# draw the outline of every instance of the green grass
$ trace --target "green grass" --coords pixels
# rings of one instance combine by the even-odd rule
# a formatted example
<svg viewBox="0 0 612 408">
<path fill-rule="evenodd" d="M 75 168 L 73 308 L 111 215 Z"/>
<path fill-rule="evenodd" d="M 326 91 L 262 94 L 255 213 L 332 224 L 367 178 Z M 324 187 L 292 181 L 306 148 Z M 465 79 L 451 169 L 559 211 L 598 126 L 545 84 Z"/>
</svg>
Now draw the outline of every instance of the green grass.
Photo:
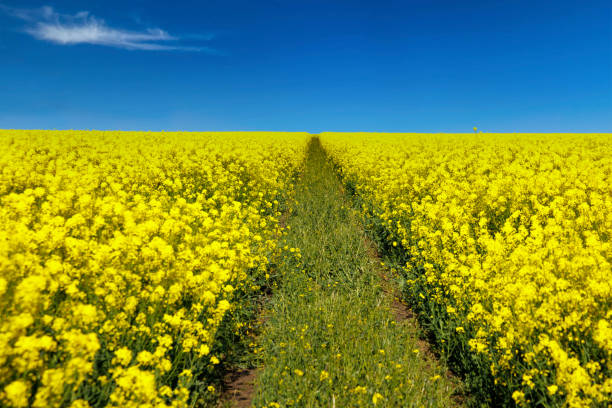
<svg viewBox="0 0 612 408">
<path fill-rule="evenodd" d="M 265 317 L 264 330 L 260 337 L 261 344 L 260 363 L 263 367 L 258 377 L 253 406 L 347 407 L 364 406 L 446 407 L 456 405 L 452 397 L 456 387 L 454 381 L 445 377 L 446 369 L 434 360 L 425 357 L 417 346 L 418 331 L 410 320 L 396 322 L 390 309 L 391 297 L 382 287 L 386 284 L 380 276 L 379 261 L 368 254 L 367 241 L 359 215 L 342 189 L 341 185 L 318 140 L 314 138 L 310 144 L 305 170 L 296 187 L 296 202 L 287 221 L 286 246 L 300 249 L 288 255 L 279 266 L 280 282 L 271 299 Z"/>
</svg>

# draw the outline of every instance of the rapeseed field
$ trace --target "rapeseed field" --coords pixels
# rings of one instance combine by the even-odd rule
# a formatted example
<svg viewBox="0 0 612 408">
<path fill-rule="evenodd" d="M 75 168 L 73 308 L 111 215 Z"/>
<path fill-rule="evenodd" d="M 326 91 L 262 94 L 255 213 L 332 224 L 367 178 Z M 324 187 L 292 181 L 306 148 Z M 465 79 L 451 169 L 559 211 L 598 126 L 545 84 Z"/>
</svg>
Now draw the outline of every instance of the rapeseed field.
<svg viewBox="0 0 612 408">
<path fill-rule="evenodd" d="M 415 134 L 236 132 L 2 131 L 0 142 L 0 407 L 166 407 L 233 406 L 222 377 L 235 368 L 228 361 L 240 352 L 250 368 L 259 367 L 248 403 L 257 407 L 378 406 L 607 407 L 612 398 L 612 134 Z"/>
<path fill-rule="evenodd" d="M 195 399 L 197 390 L 214 391 L 214 386 L 206 384 L 206 373 L 219 363 L 224 351 L 215 344 L 216 333 L 226 315 L 241 304 L 239 298 L 259 289 L 253 278 L 265 274 L 276 248 L 281 206 L 290 196 L 294 176 L 303 162 L 307 134 L 171 133 L 52 131 L 1 131 L 0 140 L 0 405 L 13 407 L 94 406 L 136 407 L 189 406 Z M 235 322 L 237 331 L 244 322 Z"/>
<path fill-rule="evenodd" d="M 359 199 L 363 213 L 370 220 L 382 246 L 398 255 L 405 295 L 435 337 L 440 349 L 471 382 L 473 392 L 480 393 L 483 401 L 493 406 L 558 406 L 579 407 L 608 406 L 612 401 L 612 158 L 612 135 L 602 134 L 358 134 L 322 133 L 322 143 L 338 167 L 347 186 Z"/>
</svg>

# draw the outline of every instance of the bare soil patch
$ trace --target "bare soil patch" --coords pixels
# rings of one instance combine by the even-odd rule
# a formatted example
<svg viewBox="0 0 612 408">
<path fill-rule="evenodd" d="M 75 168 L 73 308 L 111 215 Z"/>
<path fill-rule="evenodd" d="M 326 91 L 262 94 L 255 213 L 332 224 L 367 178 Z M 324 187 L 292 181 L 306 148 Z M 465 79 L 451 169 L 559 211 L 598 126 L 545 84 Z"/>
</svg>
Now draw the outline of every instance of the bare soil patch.
<svg viewBox="0 0 612 408">
<path fill-rule="evenodd" d="M 250 369 L 241 369 L 228 373 L 224 379 L 224 393 L 221 399 L 223 406 L 235 408 L 250 408 L 255 390 L 255 382 L 259 369 L 255 368 Z"/>
</svg>

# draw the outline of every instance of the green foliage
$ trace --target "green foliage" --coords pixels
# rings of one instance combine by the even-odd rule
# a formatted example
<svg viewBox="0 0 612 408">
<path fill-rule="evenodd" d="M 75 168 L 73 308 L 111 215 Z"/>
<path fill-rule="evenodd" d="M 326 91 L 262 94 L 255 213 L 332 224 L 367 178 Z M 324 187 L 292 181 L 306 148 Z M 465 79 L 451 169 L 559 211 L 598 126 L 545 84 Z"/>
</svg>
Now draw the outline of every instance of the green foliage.
<svg viewBox="0 0 612 408">
<path fill-rule="evenodd" d="M 258 407 L 299 406 L 305 407 L 406 406 L 448 407 L 455 404 L 452 398 L 456 385 L 445 376 L 446 368 L 423 356 L 416 345 L 418 334 L 409 321 L 395 322 L 390 309 L 391 298 L 382 289 L 382 278 L 378 275 L 379 261 L 368 254 L 366 239 L 359 215 L 345 195 L 333 169 L 316 138 L 310 144 L 305 171 L 296 188 L 296 202 L 292 209 L 284 245 L 294 249 L 280 265 L 282 280 L 271 301 L 262 340 L 263 354 L 262 359 L 263 369 L 259 377 L 254 405 Z"/>
</svg>

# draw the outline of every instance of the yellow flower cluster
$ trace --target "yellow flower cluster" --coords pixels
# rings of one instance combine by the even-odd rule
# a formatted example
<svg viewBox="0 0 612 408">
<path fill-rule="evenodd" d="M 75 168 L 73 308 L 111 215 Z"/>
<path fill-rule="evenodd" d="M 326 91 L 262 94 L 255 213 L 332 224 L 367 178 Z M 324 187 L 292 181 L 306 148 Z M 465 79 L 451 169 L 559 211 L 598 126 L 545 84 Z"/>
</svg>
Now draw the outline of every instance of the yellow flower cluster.
<svg viewBox="0 0 612 408">
<path fill-rule="evenodd" d="M 612 403 L 612 135 L 604 134 L 459 134 L 455 135 L 393 134 L 329 134 L 322 134 L 322 143 L 339 166 L 345 180 L 363 201 L 364 213 L 378 220 L 390 235 L 385 238 L 390 246 L 401 248 L 409 261 L 406 265 L 412 296 L 441 310 L 454 335 L 465 338 L 471 353 L 484 359 L 497 385 L 505 387 L 518 405 L 538 404 L 575 407 L 606 406 Z"/>
<path fill-rule="evenodd" d="M 279 207 L 292 191 L 294 175 L 303 161 L 308 135 L 281 133 L 182 133 L 50 131 L 0 131 L 0 388 L 0 405 L 16 407 L 88 406 L 147 407 L 187 406 L 194 381 L 201 381 L 202 371 L 218 363 L 222 355 L 214 356 L 215 336 L 223 317 L 234 305 L 235 294 L 257 290 L 250 275 L 265 270 L 277 244 Z"/>
</svg>

